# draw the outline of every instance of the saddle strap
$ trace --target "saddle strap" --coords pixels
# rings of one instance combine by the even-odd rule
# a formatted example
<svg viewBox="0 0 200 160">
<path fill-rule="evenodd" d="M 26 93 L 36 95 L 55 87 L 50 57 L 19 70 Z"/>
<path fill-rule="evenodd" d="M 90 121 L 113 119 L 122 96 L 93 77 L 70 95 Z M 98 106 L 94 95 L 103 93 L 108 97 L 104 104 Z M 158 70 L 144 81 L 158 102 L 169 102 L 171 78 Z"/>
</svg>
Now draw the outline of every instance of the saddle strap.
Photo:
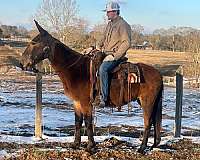
<svg viewBox="0 0 200 160">
<path fill-rule="evenodd" d="M 125 72 L 121 71 L 120 72 L 118 75 L 118 78 L 120 82 L 119 84 L 120 86 L 120 90 L 118 104 L 118 111 L 121 111 L 121 107 L 123 103 L 124 93 L 124 87 L 125 81 L 124 76 L 125 78 Z"/>
<path fill-rule="evenodd" d="M 124 87 L 124 81 L 123 77 L 120 81 L 120 94 L 118 104 L 118 111 L 121 111 L 121 106 L 123 103 L 124 91 L 123 93 Z"/>
<path fill-rule="evenodd" d="M 93 73 L 93 62 L 94 61 L 90 60 L 90 86 L 91 84 L 90 89 L 90 101 L 91 103 L 94 102 L 94 95 L 95 97 L 94 93 L 95 95 L 94 91 L 95 85 L 94 87 L 95 83 L 95 77 L 92 76 L 94 76 Z"/>
</svg>

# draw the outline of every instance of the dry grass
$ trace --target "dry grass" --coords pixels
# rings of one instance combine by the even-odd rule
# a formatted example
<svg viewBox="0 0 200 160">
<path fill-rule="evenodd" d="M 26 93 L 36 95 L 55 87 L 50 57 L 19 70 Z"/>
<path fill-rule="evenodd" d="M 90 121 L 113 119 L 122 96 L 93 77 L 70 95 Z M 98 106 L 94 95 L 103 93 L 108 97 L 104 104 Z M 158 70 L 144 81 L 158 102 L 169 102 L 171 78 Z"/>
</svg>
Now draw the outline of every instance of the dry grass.
<svg viewBox="0 0 200 160">
<path fill-rule="evenodd" d="M 185 72 L 186 68 L 190 73 L 191 71 L 189 64 L 191 64 L 192 57 L 192 53 L 184 52 L 174 52 L 168 51 L 150 50 L 129 50 L 128 53 L 128 57 L 130 62 L 136 63 L 141 62 L 139 63 L 144 63 L 150 65 L 151 65 L 158 69 L 163 76 L 174 76 L 176 71 L 178 70 L 180 66 L 183 66 L 184 77 L 185 75 L 187 78 L 187 73 Z"/>
<path fill-rule="evenodd" d="M 18 66 L 19 68 L 20 64 L 19 61 L 22 51 L 23 53 L 24 48 L 16 48 L 18 49 L 9 46 L 7 45 L 3 46 L 0 46 L 0 73 L 6 73 L 13 67 Z"/>
<path fill-rule="evenodd" d="M 139 160 L 168 160 L 172 159 L 183 160 L 183 159 L 188 160 L 195 160 L 200 159 L 200 145 L 193 143 L 188 139 L 184 139 L 177 142 L 173 142 L 158 146 L 161 148 L 151 152 L 144 155 L 137 153 L 137 148 L 133 145 L 124 141 L 120 141 L 114 138 L 110 138 L 100 143 L 98 143 L 96 147 L 92 153 L 85 151 L 86 143 L 82 143 L 82 147 L 80 149 L 76 149 L 70 148 L 71 144 L 67 143 L 43 143 L 32 145 L 19 144 L 11 143 L 13 144 L 5 143 L 0 143 L 0 147 L 11 151 L 16 151 L 17 149 L 21 149 L 18 154 L 6 159 L 13 160 L 63 160 L 68 159 L 97 160 L 101 159 L 102 160 L 114 159 Z"/>
<path fill-rule="evenodd" d="M 130 61 L 135 63 L 139 62 L 148 64 L 153 65 L 176 65 L 181 65 L 186 64 L 189 58 L 189 53 L 181 52 L 162 51 L 154 50 L 129 50 L 128 53 L 129 62 Z"/>
</svg>

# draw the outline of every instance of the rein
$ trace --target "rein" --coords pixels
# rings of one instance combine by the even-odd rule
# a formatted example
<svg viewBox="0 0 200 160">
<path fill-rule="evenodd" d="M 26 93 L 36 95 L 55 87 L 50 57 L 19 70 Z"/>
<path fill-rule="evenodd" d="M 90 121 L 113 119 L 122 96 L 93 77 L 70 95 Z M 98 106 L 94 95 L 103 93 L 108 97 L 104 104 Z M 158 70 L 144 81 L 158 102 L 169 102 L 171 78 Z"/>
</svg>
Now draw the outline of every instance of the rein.
<svg viewBox="0 0 200 160">
<path fill-rule="evenodd" d="M 71 65 L 67 66 L 67 69 L 71 68 L 73 66 L 77 63 L 79 62 L 79 60 L 84 56 L 80 55 L 78 59 L 74 61 Z M 65 64 L 64 66 L 66 66 Z"/>
</svg>

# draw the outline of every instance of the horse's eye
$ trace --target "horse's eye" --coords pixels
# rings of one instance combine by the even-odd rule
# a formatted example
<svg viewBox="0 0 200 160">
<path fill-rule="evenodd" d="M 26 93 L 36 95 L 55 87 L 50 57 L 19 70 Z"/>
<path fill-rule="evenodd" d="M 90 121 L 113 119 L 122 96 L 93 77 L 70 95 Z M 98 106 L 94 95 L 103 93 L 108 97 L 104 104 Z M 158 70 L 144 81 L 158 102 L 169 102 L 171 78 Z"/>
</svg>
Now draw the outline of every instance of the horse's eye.
<svg viewBox="0 0 200 160">
<path fill-rule="evenodd" d="M 49 52 L 50 48 L 47 46 L 46 45 L 43 49 L 43 53 L 44 51 L 45 53 Z"/>
</svg>

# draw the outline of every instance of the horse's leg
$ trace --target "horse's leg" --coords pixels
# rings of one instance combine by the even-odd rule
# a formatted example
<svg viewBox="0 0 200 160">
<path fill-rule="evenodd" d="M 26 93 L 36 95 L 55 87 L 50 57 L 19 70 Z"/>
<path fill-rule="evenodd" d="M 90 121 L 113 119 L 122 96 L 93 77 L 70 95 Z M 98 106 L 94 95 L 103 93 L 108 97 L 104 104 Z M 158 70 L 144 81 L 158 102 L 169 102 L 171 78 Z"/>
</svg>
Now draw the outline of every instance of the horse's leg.
<svg viewBox="0 0 200 160">
<path fill-rule="evenodd" d="M 94 135 L 93 130 L 93 121 L 92 114 L 88 114 L 84 116 L 85 124 L 87 131 L 88 139 L 88 143 L 87 148 L 90 152 L 91 150 L 91 149 L 95 147 Z"/>
<path fill-rule="evenodd" d="M 80 147 L 81 139 L 81 129 L 83 121 L 83 115 L 81 111 L 80 105 L 81 104 L 76 102 L 74 103 L 75 107 L 74 106 L 75 110 L 75 134 L 74 147 L 76 148 Z"/>
<path fill-rule="evenodd" d="M 146 98 L 145 100 L 141 101 L 143 100 L 140 100 L 143 110 L 144 123 L 144 127 L 143 138 L 142 143 L 138 151 L 139 152 L 143 154 L 146 152 L 144 152 L 147 146 L 148 138 L 149 136 L 152 123 L 152 109 L 151 104 L 153 103 L 149 104 L 150 103 L 146 104 L 146 103 L 144 105 L 144 102 L 149 102 L 148 101 Z"/>
<path fill-rule="evenodd" d="M 154 143 L 152 147 L 150 148 L 152 149 L 158 145 L 160 143 L 161 139 L 160 135 L 161 129 L 162 113 L 162 96 L 163 86 L 161 86 L 161 88 L 157 97 L 154 107 L 153 119 L 154 131 Z"/>
<path fill-rule="evenodd" d="M 161 113 L 162 113 L 162 109 L 159 109 L 156 111 L 160 113 L 156 113 L 155 119 L 154 117 L 153 119 L 154 133 L 154 143 L 151 148 L 152 150 L 155 146 L 156 148 L 159 143 L 160 143 L 161 139 L 160 134 L 161 128 L 161 124 L 162 114 L 158 114 Z"/>
<path fill-rule="evenodd" d="M 86 130 L 87 130 L 88 140 L 87 150 L 91 151 L 91 150 L 95 145 L 94 137 L 93 128 L 93 122 L 92 109 L 93 109 L 92 105 L 88 105 L 90 104 L 86 105 L 83 106 L 89 106 L 85 108 L 87 109 L 85 110 L 84 111 L 84 118 Z"/>
</svg>

